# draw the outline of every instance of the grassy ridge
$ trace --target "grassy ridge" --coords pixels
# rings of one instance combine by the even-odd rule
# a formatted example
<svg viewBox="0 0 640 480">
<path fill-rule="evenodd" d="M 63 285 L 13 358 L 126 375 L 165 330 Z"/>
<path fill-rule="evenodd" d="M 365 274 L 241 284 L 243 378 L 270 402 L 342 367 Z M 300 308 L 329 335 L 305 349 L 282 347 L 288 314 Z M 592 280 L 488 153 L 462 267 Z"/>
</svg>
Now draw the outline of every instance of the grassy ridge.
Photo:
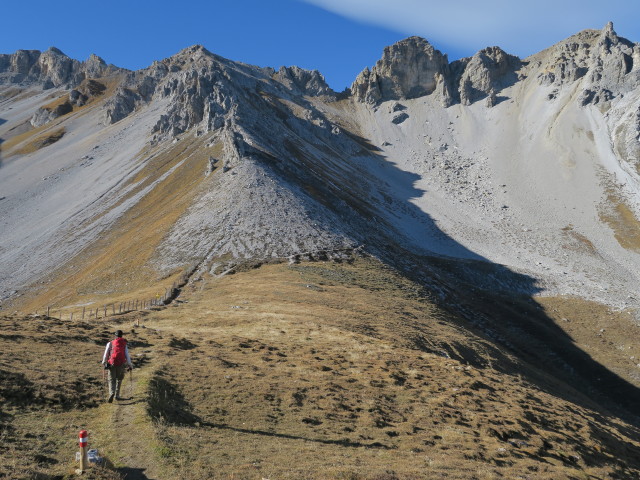
<svg viewBox="0 0 640 480">
<path fill-rule="evenodd" d="M 93 442 L 113 462 L 115 470 L 92 473 L 97 478 L 176 478 L 375 479 L 414 478 L 632 478 L 640 474 L 638 428 L 584 402 L 572 402 L 553 394 L 553 388 L 568 389 L 551 377 L 545 385 L 533 383 L 526 373 L 530 368 L 467 329 L 463 320 L 441 309 L 415 284 L 372 259 L 358 259 L 351 263 L 316 262 L 297 265 L 267 265 L 219 278 L 205 277 L 191 284 L 176 302 L 163 310 L 127 314 L 96 325 L 32 318 L 2 317 L 0 364 L 5 381 L 0 391 L 3 406 L 0 473 L 8 478 L 32 478 L 35 473 L 64 476 L 70 473 L 77 429 L 87 427 Z M 96 364 L 115 324 L 125 329 L 137 365 L 133 397 L 116 405 L 101 404 L 101 373 Z M 130 329 L 136 319 L 145 327 Z M 560 302 L 548 308 L 561 309 Z"/>
<path fill-rule="evenodd" d="M 359 260 L 353 265 L 323 263 L 294 266 L 275 265 L 221 280 L 211 279 L 189 293 L 189 318 L 182 321 L 174 343 L 183 347 L 169 350 L 171 367 L 181 374 L 161 373 L 161 388 L 177 392 L 155 410 L 164 420 L 163 439 L 177 451 L 175 467 L 199 479 L 218 471 L 216 478 L 251 478 L 258 473 L 267 478 L 423 478 L 426 471 L 434 478 L 492 478 L 499 477 L 564 478 L 620 472 L 623 477 L 639 468 L 632 455 L 639 445 L 630 440 L 603 445 L 601 439 L 613 440 L 612 432 L 622 426 L 581 405 L 566 402 L 530 383 L 522 373 L 530 368 L 499 352 L 489 342 L 469 333 L 461 319 L 439 309 L 417 286 L 371 260 Z M 170 329 L 172 313 L 171 308 L 159 314 L 157 326 Z M 189 449 L 195 434 L 211 454 L 206 456 Z M 458 352 L 459 361 L 446 352 Z"/>
</svg>

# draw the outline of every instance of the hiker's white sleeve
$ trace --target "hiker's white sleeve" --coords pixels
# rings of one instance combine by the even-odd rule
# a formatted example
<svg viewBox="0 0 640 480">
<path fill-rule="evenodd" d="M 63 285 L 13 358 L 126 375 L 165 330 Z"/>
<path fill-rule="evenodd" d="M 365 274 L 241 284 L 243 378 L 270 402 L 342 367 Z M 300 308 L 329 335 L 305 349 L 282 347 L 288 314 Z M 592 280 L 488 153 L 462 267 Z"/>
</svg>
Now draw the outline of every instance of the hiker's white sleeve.
<svg viewBox="0 0 640 480">
<path fill-rule="evenodd" d="M 125 346 L 125 355 L 128 365 L 132 368 L 133 366 L 130 357 L 128 349 L 128 346 Z"/>
<path fill-rule="evenodd" d="M 109 357 L 111 346 L 111 342 L 108 342 L 105 348 L 104 355 L 103 354 L 102 364 L 104 364 L 108 361 L 107 360 Z"/>
</svg>

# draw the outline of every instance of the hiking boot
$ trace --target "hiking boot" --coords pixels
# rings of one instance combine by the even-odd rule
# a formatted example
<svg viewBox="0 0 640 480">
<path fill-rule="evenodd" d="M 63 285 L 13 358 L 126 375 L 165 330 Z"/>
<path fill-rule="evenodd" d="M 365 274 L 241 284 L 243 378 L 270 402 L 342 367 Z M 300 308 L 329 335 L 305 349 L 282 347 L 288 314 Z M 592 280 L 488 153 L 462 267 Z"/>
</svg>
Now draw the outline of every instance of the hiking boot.
<svg viewBox="0 0 640 480">
<path fill-rule="evenodd" d="M 114 398 L 119 401 L 124 399 L 122 398 L 124 397 L 117 396 Z"/>
<path fill-rule="evenodd" d="M 112 394 L 108 397 L 108 398 L 107 402 L 110 403 L 112 403 L 114 399 L 114 396 L 116 395 Z"/>
</svg>

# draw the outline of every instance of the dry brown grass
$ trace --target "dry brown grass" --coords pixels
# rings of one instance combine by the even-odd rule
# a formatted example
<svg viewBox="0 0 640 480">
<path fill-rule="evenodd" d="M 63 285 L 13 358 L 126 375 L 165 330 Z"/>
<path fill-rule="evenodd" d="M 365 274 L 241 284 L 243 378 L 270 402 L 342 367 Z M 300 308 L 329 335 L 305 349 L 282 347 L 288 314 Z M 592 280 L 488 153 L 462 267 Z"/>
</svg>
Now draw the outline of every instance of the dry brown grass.
<svg viewBox="0 0 640 480">
<path fill-rule="evenodd" d="M 9 134 L 4 140 L 0 146 L 3 158 L 8 158 L 14 155 L 22 155 L 32 153 L 47 145 L 59 140 L 59 136 L 56 140 L 56 132 L 64 131 L 63 123 L 69 118 L 82 113 L 86 108 L 99 102 L 103 102 L 113 94 L 124 77 L 118 74 L 113 76 L 97 79 L 98 82 L 106 87 L 104 93 L 95 97 L 91 97 L 87 103 L 81 107 L 74 106 L 72 112 L 39 127 L 35 128 L 31 128 L 27 131 L 16 135 Z M 41 107 L 50 110 L 68 101 L 68 94 L 60 96 L 56 97 L 51 101 Z M 20 91 L 10 90 L 3 92 L 3 95 L 12 98 L 20 94 Z M 29 91 L 25 93 L 26 96 L 33 95 L 33 92 Z M 86 85 L 88 81 L 86 79 L 80 86 Z"/>
<path fill-rule="evenodd" d="M 203 180 L 209 156 L 215 153 L 219 147 L 203 148 L 202 139 L 186 138 L 171 149 L 153 156 L 153 151 L 141 152 L 140 158 L 151 158 L 135 177 L 128 182 L 123 188 L 136 184 L 119 203 L 135 195 L 153 182 L 161 182 L 120 217 L 114 225 L 93 244 L 81 252 L 68 263 L 73 266 L 63 266 L 51 275 L 50 284 L 44 292 L 32 296 L 19 305 L 21 311 L 41 311 L 49 305 L 60 306 L 79 304 L 91 304 L 95 310 L 97 305 L 141 299 L 149 299 L 165 292 L 183 271 L 178 271 L 161 279 L 150 264 L 158 246 L 173 225 L 200 192 L 198 187 Z M 175 168 L 165 179 L 160 178 Z"/>
<path fill-rule="evenodd" d="M 608 224 L 613 231 L 616 239 L 623 248 L 637 252 L 640 251 L 640 222 L 632 211 L 619 196 L 614 193 L 610 192 L 607 196 L 607 204 L 600 209 L 600 216 L 601 220 Z"/>
<path fill-rule="evenodd" d="M 65 127 L 59 127 L 40 136 L 34 139 L 29 143 L 23 147 L 18 150 L 17 153 L 22 154 L 26 154 L 31 153 L 45 147 L 57 142 L 65 135 L 66 131 Z"/>
<path fill-rule="evenodd" d="M 596 248 L 588 238 L 580 233 L 574 230 L 573 225 L 566 226 L 562 229 L 566 242 L 563 246 L 567 249 L 575 251 L 587 253 L 593 255 L 598 255 Z"/>
<path fill-rule="evenodd" d="M 67 470 L 78 426 L 86 426 L 95 445 L 101 448 L 126 478 L 147 478 L 232 479 L 404 479 L 439 478 L 462 479 L 517 478 L 634 478 L 640 474 L 638 428 L 588 406 L 590 402 L 571 402 L 549 390 L 552 380 L 543 389 L 522 374 L 529 369 L 468 330 L 463 320 L 437 306 L 422 288 L 370 258 L 347 263 L 272 264 L 238 269 L 235 274 L 219 278 L 206 277 L 192 283 L 175 303 L 161 310 L 126 314 L 95 325 L 53 321 L 43 330 L 41 319 L 3 319 L 0 341 L 0 368 L 23 376 L 46 392 L 73 392 L 75 378 L 87 378 L 86 395 L 99 397 L 99 372 L 79 359 L 99 359 L 110 332 L 118 324 L 133 343 L 131 350 L 137 363 L 134 399 L 115 405 L 92 405 L 84 412 L 72 404 L 49 404 L 37 416 L 26 402 L 16 406 L 5 421 L 1 472 L 11 471 L 21 452 L 26 452 L 23 468 L 52 475 Z M 548 299 L 544 305 L 550 315 L 562 316 L 577 306 L 571 299 Z M 594 322 L 608 312 L 587 304 L 566 323 L 580 332 L 578 320 L 591 313 Z M 43 464 L 22 438 L 31 430 L 48 463 Z M 54 363 L 40 362 L 35 369 L 26 366 L 35 359 L 56 355 Z M 131 331 L 131 325 L 137 318 L 144 326 Z"/>
<path fill-rule="evenodd" d="M 31 153 L 54 143 L 61 139 L 66 132 L 65 128 L 49 124 L 10 138 L 2 144 L 3 156 L 8 157 L 14 154 L 18 154 L 23 155 Z M 4 151 L 9 152 L 5 155 Z"/>
<path fill-rule="evenodd" d="M 110 336 L 105 326 L 78 323 L 70 326 L 66 323 L 44 317 L 0 317 L 0 399 L 2 406 L 0 417 L 0 478 L 40 478 L 37 474 L 52 473 L 61 475 L 73 470 L 74 441 L 86 418 L 102 401 L 102 375 L 96 358 L 90 358 L 86 354 L 100 348 L 96 343 L 106 342 Z"/>
<path fill-rule="evenodd" d="M 624 310 L 615 310 L 600 304 L 573 297 L 551 297 L 539 299 L 549 317 L 569 335 L 577 346 L 588 354 L 596 361 L 640 389 L 640 329 L 632 311 Z"/>
<path fill-rule="evenodd" d="M 566 402 L 533 386 L 515 371 L 507 376 L 489 367 L 491 346 L 462 329 L 462 321 L 436 307 L 415 285 L 366 259 L 351 265 L 324 263 L 297 266 L 271 265 L 220 280 L 208 278 L 183 298 L 189 303 L 157 313 L 152 324 L 175 338 L 160 352 L 169 360 L 158 372 L 154 386 L 157 399 L 151 413 L 164 421 L 159 431 L 169 450 L 165 453 L 176 469 L 191 478 L 384 478 L 516 478 L 567 478 L 590 474 L 600 476 L 626 467 L 637 473 L 638 465 L 624 467 L 618 449 L 623 447 L 637 452 L 639 444 L 627 436 L 625 442 L 603 445 L 599 442 L 624 426 L 582 406 Z M 444 351 L 461 344 L 474 351 L 487 365 L 479 368 L 446 357 Z M 176 322 L 176 312 L 188 307 L 189 315 Z M 189 449 L 196 437 L 202 446 L 198 453 Z"/>
<path fill-rule="evenodd" d="M 69 98 L 68 94 L 64 94 L 51 102 L 42 106 L 41 108 L 49 111 L 53 110 L 59 106 L 64 104 L 68 102 L 68 98 Z"/>
</svg>

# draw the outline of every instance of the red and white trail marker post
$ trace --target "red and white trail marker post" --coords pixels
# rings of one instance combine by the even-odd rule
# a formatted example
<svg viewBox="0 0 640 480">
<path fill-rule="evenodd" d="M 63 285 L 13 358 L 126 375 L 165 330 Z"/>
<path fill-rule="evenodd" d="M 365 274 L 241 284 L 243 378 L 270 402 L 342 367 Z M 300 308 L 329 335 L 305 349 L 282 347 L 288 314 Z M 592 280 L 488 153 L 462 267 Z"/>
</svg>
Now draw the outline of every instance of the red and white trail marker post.
<svg viewBox="0 0 640 480">
<path fill-rule="evenodd" d="M 80 460 L 80 468 L 75 472 L 78 474 L 82 474 L 87 470 L 88 466 L 88 454 L 87 456 L 88 447 L 87 438 L 88 434 L 86 430 L 81 430 L 79 433 Z"/>
</svg>

